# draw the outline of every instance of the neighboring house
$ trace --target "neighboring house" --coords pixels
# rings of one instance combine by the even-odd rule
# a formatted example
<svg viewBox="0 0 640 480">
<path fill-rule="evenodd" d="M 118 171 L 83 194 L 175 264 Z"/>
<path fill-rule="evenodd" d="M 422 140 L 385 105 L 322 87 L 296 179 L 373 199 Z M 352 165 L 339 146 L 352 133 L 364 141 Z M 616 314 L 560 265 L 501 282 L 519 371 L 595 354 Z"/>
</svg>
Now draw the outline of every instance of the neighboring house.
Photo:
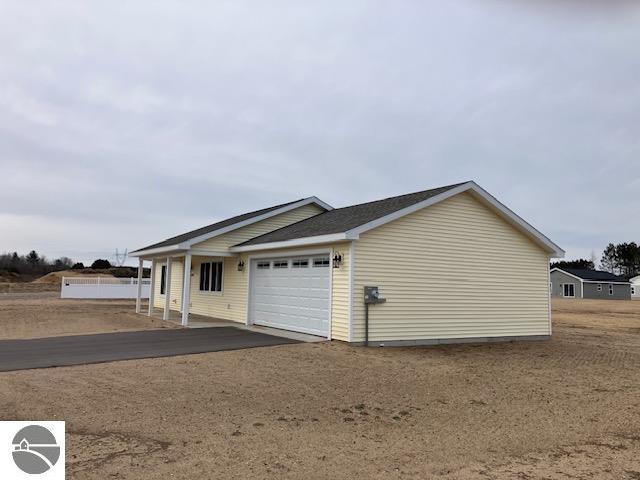
<svg viewBox="0 0 640 480">
<path fill-rule="evenodd" d="M 551 271 L 551 293 L 553 297 L 576 298 L 605 299 L 622 299 L 627 300 L 631 298 L 631 290 L 629 281 L 623 278 L 604 271 L 574 269 L 564 268 L 566 269 L 553 268 Z"/>
<path fill-rule="evenodd" d="M 171 309 L 181 311 L 183 326 L 189 323 L 189 313 L 307 333 L 359 344 L 368 338 L 372 344 L 397 345 L 509 339 L 542 339 L 551 335 L 548 259 L 563 257 L 564 251 L 473 182 L 468 182 L 336 209 L 313 197 L 241 215 L 148 246 L 131 253 L 142 261 L 151 259 L 153 276 L 150 307 L 163 308 L 166 319 Z M 368 331 L 365 320 L 364 286 L 377 286 L 386 303 L 370 305 Z"/>
<path fill-rule="evenodd" d="M 629 280 L 631 284 L 631 295 L 632 299 L 640 299 L 640 275 L 634 277 Z"/>
</svg>

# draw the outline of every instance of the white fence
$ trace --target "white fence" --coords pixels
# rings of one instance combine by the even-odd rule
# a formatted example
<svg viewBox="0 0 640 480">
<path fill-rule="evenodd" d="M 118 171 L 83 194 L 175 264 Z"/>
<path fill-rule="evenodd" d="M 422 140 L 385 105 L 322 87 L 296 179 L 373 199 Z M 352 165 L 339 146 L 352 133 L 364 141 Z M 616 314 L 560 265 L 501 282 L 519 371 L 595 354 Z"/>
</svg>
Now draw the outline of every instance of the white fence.
<svg viewBox="0 0 640 480">
<path fill-rule="evenodd" d="M 137 278 L 83 277 L 62 277 L 61 298 L 113 299 L 136 298 L 137 294 L 138 282 Z M 149 298 L 150 294 L 150 279 L 144 278 L 141 285 L 141 298 Z"/>
</svg>

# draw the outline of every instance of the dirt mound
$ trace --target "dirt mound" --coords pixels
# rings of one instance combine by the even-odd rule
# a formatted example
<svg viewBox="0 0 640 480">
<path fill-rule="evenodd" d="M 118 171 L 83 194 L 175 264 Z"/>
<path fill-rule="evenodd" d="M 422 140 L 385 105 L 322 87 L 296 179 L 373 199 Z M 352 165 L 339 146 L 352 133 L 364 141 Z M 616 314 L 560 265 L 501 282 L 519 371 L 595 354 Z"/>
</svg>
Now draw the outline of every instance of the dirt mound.
<svg viewBox="0 0 640 480">
<path fill-rule="evenodd" d="M 14 283 L 22 281 L 21 276 L 18 274 L 13 272 L 5 271 L 0 271 L 0 283 Z"/>
<path fill-rule="evenodd" d="M 63 277 L 80 276 L 86 274 L 81 270 L 64 270 L 62 271 L 52 272 L 41 277 L 33 281 L 32 283 L 56 284 L 60 285 Z M 102 277 L 115 278 L 110 274 L 99 273 L 101 274 L 95 274 L 95 276 Z"/>
</svg>

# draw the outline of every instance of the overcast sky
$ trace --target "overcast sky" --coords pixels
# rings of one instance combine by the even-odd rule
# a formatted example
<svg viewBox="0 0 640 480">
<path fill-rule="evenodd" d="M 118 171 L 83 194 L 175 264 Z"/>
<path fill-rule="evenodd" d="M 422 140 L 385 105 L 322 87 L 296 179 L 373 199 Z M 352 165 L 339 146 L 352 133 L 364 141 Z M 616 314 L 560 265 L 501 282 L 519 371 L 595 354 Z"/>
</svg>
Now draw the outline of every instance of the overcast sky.
<svg viewBox="0 0 640 480">
<path fill-rule="evenodd" d="M 629 2 L 491 0 L 284 2 L 240 1 L 30 2 L 0 0 L 0 252 L 37 250 L 51 257 L 64 255 L 84 261 L 111 256 L 115 249 L 134 249 L 230 216 L 314 194 L 336 207 L 473 179 L 561 246 L 569 258 L 599 254 L 608 242 L 640 241 L 640 8 Z"/>
</svg>

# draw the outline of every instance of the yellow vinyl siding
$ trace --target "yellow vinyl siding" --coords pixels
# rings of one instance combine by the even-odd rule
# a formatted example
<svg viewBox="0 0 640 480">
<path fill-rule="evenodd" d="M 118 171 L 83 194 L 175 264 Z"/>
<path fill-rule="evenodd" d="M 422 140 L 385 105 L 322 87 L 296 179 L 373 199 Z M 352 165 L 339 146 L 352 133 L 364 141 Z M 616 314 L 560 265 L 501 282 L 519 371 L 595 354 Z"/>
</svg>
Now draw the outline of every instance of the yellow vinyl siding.
<svg viewBox="0 0 640 480">
<path fill-rule="evenodd" d="M 363 286 L 376 284 L 387 303 L 370 307 L 369 340 L 378 341 L 541 335 L 550 335 L 548 288 L 548 256 L 544 251 L 470 193 L 463 193 L 432 206 L 418 211 L 362 234 L 355 244 L 353 303 L 353 341 L 362 341 L 364 337 Z"/>
<path fill-rule="evenodd" d="M 173 258 L 172 263 L 171 279 L 170 298 L 170 309 L 179 311 L 181 308 L 184 265 L 184 258 Z M 164 308 L 165 302 L 165 295 L 160 295 L 160 290 L 162 270 L 162 266 L 166 264 L 166 261 L 162 262 L 156 262 L 156 267 L 154 283 L 154 307 L 159 308 Z"/>
<path fill-rule="evenodd" d="M 332 258 L 337 252 L 342 256 L 343 262 L 340 268 L 332 268 L 332 280 L 331 278 L 332 290 L 331 325 L 331 335 L 333 339 L 344 341 L 348 341 L 349 321 L 349 270 L 351 261 L 349 243 L 336 244 L 332 248 Z"/>
<path fill-rule="evenodd" d="M 227 251 L 228 248 L 253 238 L 297 222 L 318 214 L 325 211 L 313 203 L 298 208 L 264 220 L 229 232 L 194 245 L 193 249 L 204 249 L 216 251 Z"/>
<path fill-rule="evenodd" d="M 193 268 L 192 272 L 190 294 L 190 313 L 239 322 L 245 323 L 246 311 L 247 270 L 240 272 L 237 268 L 239 258 L 235 257 L 214 258 L 208 257 L 194 257 L 192 261 Z M 223 292 L 200 291 L 200 264 L 213 261 L 223 261 Z"/>
</svg>

